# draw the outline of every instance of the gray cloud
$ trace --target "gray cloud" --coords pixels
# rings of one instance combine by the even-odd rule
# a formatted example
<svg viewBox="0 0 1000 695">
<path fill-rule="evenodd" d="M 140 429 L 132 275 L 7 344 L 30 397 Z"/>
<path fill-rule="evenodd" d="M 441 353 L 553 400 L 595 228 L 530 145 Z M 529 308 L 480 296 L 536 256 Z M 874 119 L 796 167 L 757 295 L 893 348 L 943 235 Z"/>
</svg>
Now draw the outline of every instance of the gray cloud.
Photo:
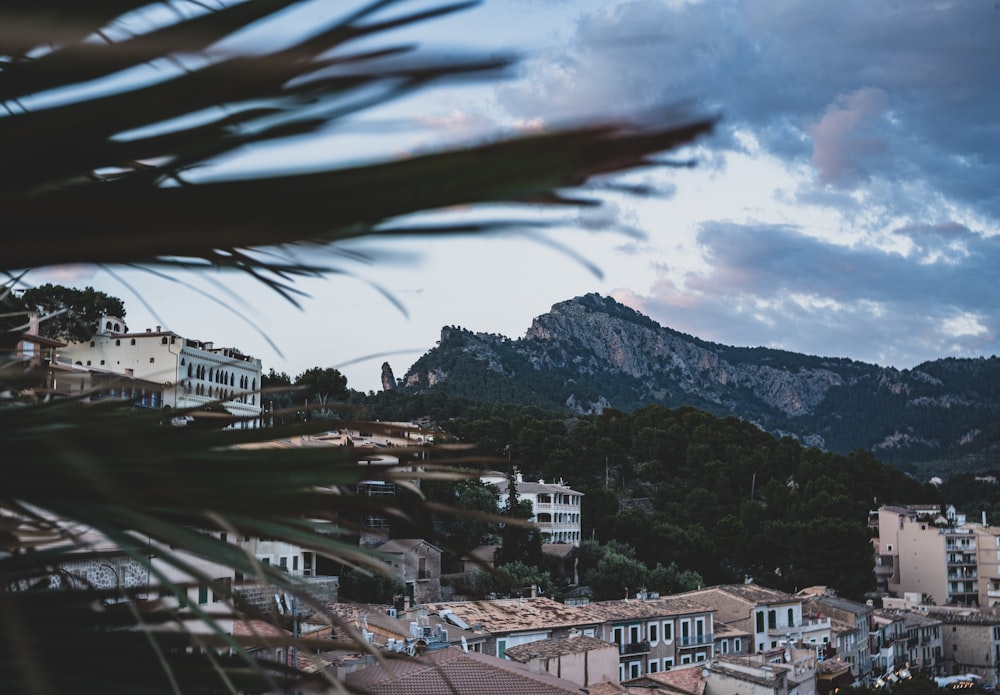
<svg viewBox="0 0 1000 695">
<path fill-rule="evenodd" d="M 523 118 L 570 119 L 592 113 L 622 112 L 689 99 L 724 116 L 724 129 L 712 143 L 716 147 L 736 147 L 730 136 L 737 129 L 750 129 L 768 152 L 790 160 L 815 162 L 819 182 L 856 187 L 875 177 L 927 181 L 931 189 L 995 216 L 1000 214 L 1000 130 L 993 125 L 1000 110 L 1000 91 L 995 89 L 996 66 L 1000 64 L 1000 13 L 994 3 L 920 0 L 893 4 L 854 0 L 670 3 L 653 0 L 636 0 L 610 6 L 578 18 L 572 41 L 527 64 L 525 80 L 501 89 L 497 99 L 509 112 Z"/>
<path fill-rule="evenodd" d="M 844 247 L 804 236 L 794 227 L 705 223 L 697 238 L 712 268 L 705 274 L 687 274 L 681 288 L 665 278 L 645 296 L 634 297 L 640 308 L 662 324 L 718 342 L 737 345 L 764 345 L 824 356 L 843 356 L 906 368 L 945 355 L 974 355 L 1000 353 L 1000 307 L 991 299 L 996 292 L 995 270 L 1000 264 L 1000 243 L 955 224 L 899 228 L 893 233 L 913 244 L 906 255 L 867 247 Z"/>
</svg>

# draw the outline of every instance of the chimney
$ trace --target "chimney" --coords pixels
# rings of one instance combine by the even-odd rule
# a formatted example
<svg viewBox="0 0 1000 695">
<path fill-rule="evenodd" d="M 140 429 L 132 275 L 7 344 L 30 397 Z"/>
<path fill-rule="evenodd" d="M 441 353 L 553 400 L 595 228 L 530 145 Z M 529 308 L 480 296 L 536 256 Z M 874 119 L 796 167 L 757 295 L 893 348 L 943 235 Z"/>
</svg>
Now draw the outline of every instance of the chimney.
<svg viewBox="0 0 1000 695">
<path fill-rule="evenodd" d="M 540 653 L 537 651 L 531 651 L 529 654 L 529 660 L 527 664 L 530 673 L 541 673 Z"/>
<path fill-rule="evenodd" d="M 538 588 L 536 584 L 532 584 L 530 588 L 530 597 L 532 598 L 536 598 L 537 596 L 537 592 Z M 985 511 L 984 514 L 985 516 Z"/>
<path fill-rule="evenodd" d="M 161 332 L 161 326 L 159 325 L 156 326 L 156 331 L 157 333 Z"/>
</svg>

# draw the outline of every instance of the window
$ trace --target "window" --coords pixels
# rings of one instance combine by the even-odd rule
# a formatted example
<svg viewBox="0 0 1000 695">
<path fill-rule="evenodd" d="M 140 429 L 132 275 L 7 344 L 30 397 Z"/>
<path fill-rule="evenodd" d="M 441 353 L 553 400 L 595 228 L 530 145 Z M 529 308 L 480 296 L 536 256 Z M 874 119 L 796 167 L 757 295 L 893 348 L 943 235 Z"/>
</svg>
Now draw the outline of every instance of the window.
<svg viewBox="0 0 1000 695">
<path fill-rule="evenodd" d="M 674 661 L 672 657 L 668 657 L 663 659 L 663 670 L 670 670 L 674 664 Z"/>
<path fill-rule="evenodd" d="M 118 346 L 122 345 L 121 344 L 121 340 L 120 339 L 116 339 L 115 341 L 115 345 Z"/>
<path fill-rule="evenodd" d="M 742 651 L 741 639 L 739 638 L 734 638 L 733 642 L 733 646 L 734 652 L 738 652 L 737 653 Z"/>
<path fill-rule="evenodd" d="M 776 629 L 777 627 L 776 615 L 776 611 L 772 609 L 768 611 L 768 629 Z"/>
<path fill-rule="evenodd" d="M 671 643 L 673 640 L 673 623 L 666 621 L 663 624 L 663 639 L 664 643 Z"/>
<path fill-rule="evenodd" d="M 297 555 L 292 557 L 292 569 L 293 571 L 297 571 L 299 562 L 298 563 L 299 558 Z"/>
<path fill-rule="evenodd" d="M 629 627 L 629 640 L 630 644 L 634 644 L 640 642 L 640 625 L 633 625 Z"/>
<path fill-rule="evenodd" d="M 647 628 L 647 632 L 648 638 L 651 644 L 654 645 L 658 644 L 658 623 L 653 622 L 648 624 Z"/>
<path fill-rule="evenodd" d="M 136 345 L 136 339 L 134 338 L 132 338 L 130 342 L 131 345 Z"/>
<path fill-rule="evenodd" d="M 794 615 L 794 610 L 791 608 L 787 608 L 787 624 L 790 628 L 795 626 Z"/>
<path fill-rule="evenodd" d="M 165 336 L 164 335 L 161 339 L 161 344 L 165 344 L 164 345 L 168 344 L 168 338 Z"/>
<path fill-rule="evenodd" d="M 692 663 L 692 656 L 689 654 L 682 654 L 681 657 L 681 664 L 683 665 L 687 665 Z"/>
<path fill-rule="evenodd" d="M 624 642 L 624 628 L 620 627 L 614 627 L 612 633 L 613 637 L 612 641 L 619 645 L 620 648 Z"/>
<path fill-rule="evenodd" d="M 149 359 L 149 363 L 151 363 L 151 364 L 155 362 L 155 357 L 150 357 Z"/>
<path fill-rule="evenodd" d="M 642 675 L 642 671 L 641 667 L 642 663 L 641 661 L 633 661 L 629 663 L 629 678 L 637 678 Z"/>
<path fill-rule="evenodd" d="M 91 348 L 95 347 L 95 341 L 90 341 L 90 346 Z"/>
<path fill-rule="evenodd" d="M 722 640 L 721 643 L 721 653 L 724 654 L 728 654 L 729 652 L 729 644 L 728 640 Z"/>
<path fill-rule="evenodd" d="M 650 660 L 648 666 L 648 673 L 655 673 L 659 671 L 659 660 Z"/>
<path fill-rule="evenodd" d="M 695 662 L 702 662 L 707 660 L 707 656 L 706 652 L 697 652 L 695 655 Z"/>
<path fill-rule="evenodd" d="M 681 646 L 686 646 L 690 644 L 690 624 L 689 620 L 683 620 L 680 622 L 681 632 Z"/>
<path fill-rule="evenodd" d="M 894 552 L 893 551 L 893 544 L 889 543 L 888 545 L 887 543 L 887 551 L 890 553 Z"/>
<path fill-rule="evenodd" d="M 703 642 L 705 637 L 705 618 L 695 618 L 695 629 L 696 639 L 698 643 Z"/>
<path fill-rule="evenodd" d="M 208 584 L 199 584 L 198 593 L 198 604 L 201 605 L 208 603 Z"/>
<path fill-rule="evenodd" d="M 764 632 L 764 614 L 761 610 L 756 613 L 756 632 L 760 633 Z"/>
<path fill-rule="evenodd" d="M 105 360 L 103 359 L 101 360 L 100 361 L 100 365 L 105 365 Z"/>
<path fill-rule="evenodd" d="M 497 657 L 506 659 L 505 652 L 507 644 L 507 639 L 501 639 L 497 641 Z"/>
</svg>

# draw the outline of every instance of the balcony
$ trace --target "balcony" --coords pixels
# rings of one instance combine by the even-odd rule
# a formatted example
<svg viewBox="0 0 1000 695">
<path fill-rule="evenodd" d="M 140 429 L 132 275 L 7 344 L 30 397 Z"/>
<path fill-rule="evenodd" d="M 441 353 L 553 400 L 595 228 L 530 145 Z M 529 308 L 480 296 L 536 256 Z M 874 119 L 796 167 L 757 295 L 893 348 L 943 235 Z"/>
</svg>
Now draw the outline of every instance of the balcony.
<svg viewBox="0 0 1000 695">
<path fill-rule="evenodd" d="M 712 644 L 714 640 L 713 634 L 708 633 L 706 634 L 698 634 L 691 636 L 680 636 L 678 639 L 678 645 L 681 647 L 692 647 Z"/>
<path fill-rule="evenodd" d="M 626 644 L 619 645 L 621 655 L 634 655 L 646 653 L 650 651 L 650 641 L 639 641 Z"/>
<path fill-rule="evenodd" d="M 832 626 L 830 618 L 816 618 L 814 619 L 805 619 L 789 625 L 782 625 L 768 628 L 768 635 L 774 637 L 784 637 L 788 633 L 794 631 L 808 632 L 816 630 L 830 630 Z"/>
</svg>

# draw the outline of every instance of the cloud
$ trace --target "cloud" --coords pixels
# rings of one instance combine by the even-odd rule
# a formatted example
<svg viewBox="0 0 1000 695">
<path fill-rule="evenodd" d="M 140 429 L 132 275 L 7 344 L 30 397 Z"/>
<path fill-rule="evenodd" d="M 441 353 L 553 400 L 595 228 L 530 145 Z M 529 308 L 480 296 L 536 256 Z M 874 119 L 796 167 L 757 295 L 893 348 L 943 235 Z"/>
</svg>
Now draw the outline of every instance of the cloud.
<svg viewBox="0 0 1000 695">
<path fill-rule="evenodd" d="M 866 178 L 863 161 L 873 153 L 880 153 L 887 149 L 886 139 L 873 133 L 872 123 L 885 114 L 888 107 L 888 98 L 885 90 L 869 87 L 838 97 L 818 122 L 808 128 L 813 140 L 813 163 L 818 170 L 821 182 L 835 184 L 856 183 L 859 178 Z"/>
<path fill-rule="evenodd" d="M 764 150 L 793 164 L 813 162 L 821 184 L 856 185 L 864 181 L 919 182 L 957 204 L 971 206 L 992 217 L 1000 216 L 1000 194 L 993 182 L 1000 180 L 1000 130 L 993 125 L 1000 108 L 1000 90 L 995 90 L 995 66 L 1000 64 L 1000 42 L 994 40 L 1000 12 L 994 3 L 915 1 L 891 4 L 854 0 L 682 3 L 634 0 L 599 7 L 579 16 L 568 39 L 524 65 L 524 78 L 497 91 L 497 103 L 516 117 L 564 120 L 596 113 L 618 115 L 657 105 L 682 102 L 695 103 L 702 112 L 722 113 L 724 124 L 709 146 L 723 151 L 741 149 L 736 132 L 750 132 Z"/>
<path fill-rule="evenodd" d="M 1000 307 L 985 299 L 995 294 L 994 270 L 1000 263 L 1000 244 L 957 225 L 898 229 L 896 233 L 914 242 L 908 255 L 869 246 L 844 246 L 806 236 L 794 227 L 775 225 L 744 225 L 714 222 L 704 224 L 697 239 L 709 263 L 708 271 L 679 274 L 665 269 L 656 284 L 646 294 L 619 292 L 630 303 L 666 326 L 717 342 L 736 345 L 767 346 L 824 356 L 847 357 L 906 368 L 945 355 L 976 355 L 1000 352 Z"/>
</svg>

